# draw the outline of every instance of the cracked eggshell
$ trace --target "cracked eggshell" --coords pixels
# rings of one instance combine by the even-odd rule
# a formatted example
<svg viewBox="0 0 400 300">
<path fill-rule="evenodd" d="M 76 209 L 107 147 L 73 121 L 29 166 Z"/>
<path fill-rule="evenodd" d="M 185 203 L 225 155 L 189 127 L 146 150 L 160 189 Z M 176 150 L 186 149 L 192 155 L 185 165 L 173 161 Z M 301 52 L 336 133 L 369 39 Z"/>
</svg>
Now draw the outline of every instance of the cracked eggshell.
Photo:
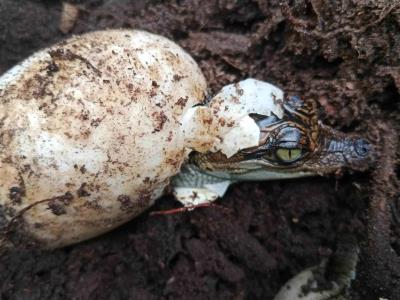
<svg viewBox="0 0 400 300">
<path fill-rule="evenodd" d="M 260 130 L 256 123 L 249 115 L 254 114 L 269 116 L 273 113 L 279 118 L 283 118 L 283 106 L 284 92 L 277 87 L 269 83 L 250 78 L 224 87 L 210 102 L 209 106 L 212 111 L 216 113 L 218 120 L 224 120 L 225 126 L 221 126 L 220 134 L 223 138 L 218 141 L 214 147 L 214 151 L 220 151 L 228 157 L 232 156 L 242 149 L 258 146 L 260 139 Z"/>
<path fill-rule="evenodd" d="M 191 108 L 184 118 L 185 126 L 185 134 L 187 142 L 193 149 L 202 153 L 209 151 L 215 152 L 220 151 L 228 157 L 232 156 L 242 149 L 258 146 L 260 139 L 260 129 L 253 119 L 248 115 L 253 114 L 257 114 L 269 116 L 273 113 L 279 118 L 282 118 L 284 113 L 283 104 L 284 94 L 282 90 L 275 86 L 269 83 L 250 78 L 237 83 L 228 85 L 222 88 L 220 92 L 214 96 L 206 106 Z M 201 135 L 201 139 L 197 138 Z"/>
<path fill-rule="evenodd" d="M 171 176 L 177 173 L 187 156 L 181 125 L 182 116 L 189 108 L 203 100 L 206 89 L 206 82 L 195 61 L 177 45 L 168 39 L 142 31 L 128 30 L 107 30 L 77 36 L 35 54 L 0 77 L 0 226 L 11 232 L 11 239 L 37 242 L 41 247 L 52 248 L 72 244 L 101 234 L 127 221 L 151 205 L 154 200 L 161 195 Z"/>
</svg>

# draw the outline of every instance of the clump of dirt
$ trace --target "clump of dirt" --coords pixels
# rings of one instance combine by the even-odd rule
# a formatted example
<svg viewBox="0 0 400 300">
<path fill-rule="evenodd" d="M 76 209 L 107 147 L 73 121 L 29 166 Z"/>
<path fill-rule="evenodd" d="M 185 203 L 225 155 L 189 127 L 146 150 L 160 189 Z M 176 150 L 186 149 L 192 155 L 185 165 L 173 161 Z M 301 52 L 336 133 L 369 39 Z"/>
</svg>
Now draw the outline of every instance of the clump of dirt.
<svg viewBox="0 0 400 300">
<path fill-rule="evenodd" d="M 144 29 L 171 38 L 192 54 L 202 69 L 213 93 L 224 85 L 250 76 L 279 85 L 289 93 L 317 100 L 321 109 L 321 117 L 325 123 L 343 131 L 360 133 L 384 146 L 388 160 L 377 159 L 381 164 L 374 173 L 353 174 L 338 178 L 314 178 L 277 182 L 247 183 L 235 185 L 219 203 L 224 209 L 212 207 L 175 215 L 150 217 L 147 213 L 107 235 L 71 247 L 50 252 L 30 251 L 5 253 L 0 259 L 0 298 L 8 299 L 271 299 L 285 282 L 304 268 L 315 265 L 331 254 L 342 234 L 356 236 L 361 242 L 361 262 L 359 272 L 364 280 L 356 281 L 353 290 L 353 299 L 374 299 L 379 296 L 395 298 L 400 284 L 398 275 L 388 264 L 389 259 L 398 260 L 400 236 L 395 216 L 398 212 L 399 147 L 394 147 L 399 138 L 400 104 L 400 4 L 396 1 L 298 1 L 230 0 L 211 1 L 189 0 L 163 1 L 134 0 L 110 1 L 101 0 L 71 1 L 80 13 L 71 15 L 67 28 L 60 28 L 60 18 L 66 17 L 62 4 L 53 1 L 3 0 L 0 5 L 0 73 L 35 51 L 70 35 L 99 29 L 126 27 Z M 162 197 L 151 210 L 169 209 L 178 206 L 171 197 Z M 379 215 L 379 191 L 387 196 L 383 216 Z M 380 291 L 374 289 L 383 277 L 387 282 Z M 377 221 L 381 226 L 383 236 L 373 230 Z M 390 139 L 378 138 L 388 134 L 383 128 L 390 128 Z M 390 253 L 390 258 L 380 260 L 382 253 Z M 378 175 L 389 180 L 376 180 Z"/>
</svg>

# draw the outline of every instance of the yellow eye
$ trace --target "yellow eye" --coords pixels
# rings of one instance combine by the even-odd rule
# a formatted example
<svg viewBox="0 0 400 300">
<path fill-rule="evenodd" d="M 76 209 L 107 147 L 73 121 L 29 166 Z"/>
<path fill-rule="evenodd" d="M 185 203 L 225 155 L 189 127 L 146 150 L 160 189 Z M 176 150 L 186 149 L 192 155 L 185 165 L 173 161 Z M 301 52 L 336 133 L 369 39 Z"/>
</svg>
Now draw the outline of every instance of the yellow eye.
<svg viewBox="0 0 400 300">
<path fill-rule="evenodd" d="M 302 150 L 298 148 L 293 149 L 279 148 L 276 152 L 276 154 L 277 158 L 284 162 L 291 162 L 296 160 L 301 157 L 302 153 Z"/>
</svg>

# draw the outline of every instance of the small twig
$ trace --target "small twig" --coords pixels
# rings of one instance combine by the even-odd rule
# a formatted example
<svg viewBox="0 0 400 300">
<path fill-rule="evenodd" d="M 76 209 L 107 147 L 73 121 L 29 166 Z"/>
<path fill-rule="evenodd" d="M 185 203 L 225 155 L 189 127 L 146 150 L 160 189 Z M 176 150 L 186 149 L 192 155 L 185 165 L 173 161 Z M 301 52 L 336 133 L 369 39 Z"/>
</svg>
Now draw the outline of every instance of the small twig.
<svg viewBox="0 0 400 300">
<path fill-rule="evenodd" d="M 221 209 L 227 210 L 227 208 L 223 206 L 212 203 L 202 203 L 200 204 L 194 205 L 177 208 L 173 209 L 158 211 L 154 211 L 150 213 L 150 216 L 164 215 L 168 215 L 185 212 L 191 211 L 198 208 L 215 207 Z"/>
</svg>

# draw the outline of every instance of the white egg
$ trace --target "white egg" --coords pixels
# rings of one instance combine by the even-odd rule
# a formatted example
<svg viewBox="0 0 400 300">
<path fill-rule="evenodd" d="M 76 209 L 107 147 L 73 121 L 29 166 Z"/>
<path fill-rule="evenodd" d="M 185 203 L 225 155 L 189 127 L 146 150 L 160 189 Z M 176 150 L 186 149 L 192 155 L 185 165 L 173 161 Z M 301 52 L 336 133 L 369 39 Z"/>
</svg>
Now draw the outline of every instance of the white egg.
<svg viewBox="0 0 400 300">
<path fill-rule="evenodd" d="M 4 226 L 10 242 L 18 243 L 24 241 L 37 242 L 41 247 L 52 248 L 75 243 L 103 233 L 125 222 L 149 207 L 155 199 L 162 194 L 172 175 L 177 173 L 188 154 L 182 128 L 182 117 L 187 110 L 204 99 L 206 88 L 206 81 L 194 60 L 176 44 L 165 38 L 142 31 L 130 30 L 107 30 L 77 36 L 38 52 L 0 77 L 0 225 Z"/>
</svg>

